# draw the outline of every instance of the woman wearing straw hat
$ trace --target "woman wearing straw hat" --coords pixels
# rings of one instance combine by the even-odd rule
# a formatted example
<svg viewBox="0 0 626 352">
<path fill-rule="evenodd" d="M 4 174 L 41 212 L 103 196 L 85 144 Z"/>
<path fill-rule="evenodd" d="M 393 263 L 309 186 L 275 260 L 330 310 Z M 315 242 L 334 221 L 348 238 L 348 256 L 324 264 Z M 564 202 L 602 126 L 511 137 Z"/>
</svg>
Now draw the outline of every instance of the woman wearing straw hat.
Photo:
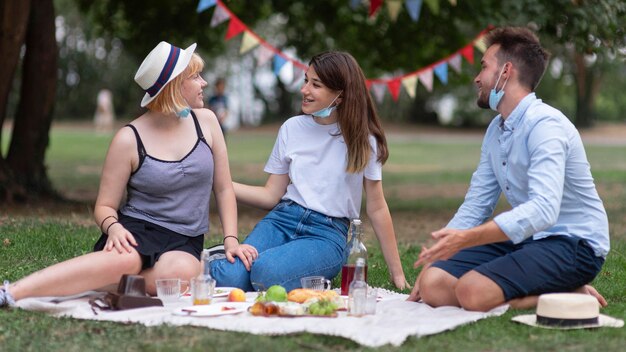
<svg viewBox="0 0 626 352">
<path fill-rule="evenodd" d="M 117 283 L 123 274 L 138 274 L 144 276 L 148 293 L 155 294 L 155 280 L 161 278 L 179 278 L 187 280 L 199 273 L 199 260 L 203 245 L 203 235 L 209 228 L 208 218 L 210 194 L 214 193 L 225 236 L 225 248 L 229 259 L 240 258 L 248 267 L 257 254 L 253 247 L 239 244 L 237 238 L 237 210 L 224 140 L 218 121 L 211 111 L 203 108 L 203 89 L 207 84 L 200 75 L 205 62 L 194 52 L 196 43 L 184 50 L 162 41 L 146 57 L 136 73 L 135 80 L 146 93 L 140 105 L 148 111 L 117 132 L 110 145 L 104 165 L 94 215 L 102 234 L 94 248 L 94 252 L 59 263 L 30 275 L 10 285 L 6 282 L 0 293 L 0 306 L 13 304 L 15 300 L 36 296 L 65 296 Z M 127 193 L 126 201 L 120 206 L 125 189 Z"/>
</svg>

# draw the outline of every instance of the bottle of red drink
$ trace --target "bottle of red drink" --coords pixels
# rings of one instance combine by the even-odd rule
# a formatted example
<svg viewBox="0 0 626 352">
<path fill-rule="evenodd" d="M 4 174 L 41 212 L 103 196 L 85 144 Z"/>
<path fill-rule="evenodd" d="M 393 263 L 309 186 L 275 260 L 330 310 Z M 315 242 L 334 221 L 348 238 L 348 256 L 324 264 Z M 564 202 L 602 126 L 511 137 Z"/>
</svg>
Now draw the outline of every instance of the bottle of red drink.
<svg viewBox="0 0 626 352">
<path fill-rule="evenodd" d="M 342 268 L 341 291 L 341 295 L 348 295 L 349 291 L 349 284 L 353 281 L 356 264 L 358 258 L 363 258 L 365 263 L 364 268 L 364 273 L 365 281 L 367 281 L 367 250 L 362 240 L 362 224 L 360 219 L 354 219 L 350 225 L 351 238 L 349 243 L 350 249 L 349 255 L 347 261 Z"/>
</svg>

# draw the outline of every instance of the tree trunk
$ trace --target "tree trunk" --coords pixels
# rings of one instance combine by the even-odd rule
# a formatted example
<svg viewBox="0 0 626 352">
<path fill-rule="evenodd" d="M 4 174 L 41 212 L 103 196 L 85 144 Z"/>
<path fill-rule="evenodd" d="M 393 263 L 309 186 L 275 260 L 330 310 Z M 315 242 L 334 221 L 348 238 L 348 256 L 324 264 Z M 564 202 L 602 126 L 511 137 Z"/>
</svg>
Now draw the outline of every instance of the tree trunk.
<svg viewBox="0 0 626 352">
<path fill-rule="evenodd" d="M 584 56 L 579 53 L 575 53 L 574 58 L 576 73 L 575 77 L 577 87 L 576 108 L 574 123 L 577 127 L 582 128 L 591 127 L 596 117 L 595 112 L 594 105 L 597 94 L 600 81 L 600 72 L 596 72 L 592 67 L 587 67 L 584 60 Z"/>
<path fill-rule="evenodd" d="M 24 0 L 4 0 L 0 2 L 0 53 L 2 53 L 2 65 L 0 65 L 0 201 L 7 201 L 12 198 L 12 194 L 18 192 L 19 186 L 14 182 L 13 175 L 8 165 L 4 159 L 4 152 L 2 149 L 2 132 L 7 113 L 7 106 L 15 72 L 18 65 L 21 48 L 24 42 L 28 23 L 29 14 L 31 6 L 30 1 Z"/>
<path fill-rule="evenodd" d="M 30 195 L 37 196 L 54 196 L 44 163 L 45 155 L 49 140 L 49 132 L 51 123 L 56 90 L 57 49 L 55 35 L 55 20 L 53 0 L 32 0 L 32 5 L 26 37 L 26 50 L 23 63 L 23 68 L 21 92 L 15 119 L 13 133 L 7 157 L 7 162 L 13 173 L 17 182 L 27 189 Z"/>
</svg>

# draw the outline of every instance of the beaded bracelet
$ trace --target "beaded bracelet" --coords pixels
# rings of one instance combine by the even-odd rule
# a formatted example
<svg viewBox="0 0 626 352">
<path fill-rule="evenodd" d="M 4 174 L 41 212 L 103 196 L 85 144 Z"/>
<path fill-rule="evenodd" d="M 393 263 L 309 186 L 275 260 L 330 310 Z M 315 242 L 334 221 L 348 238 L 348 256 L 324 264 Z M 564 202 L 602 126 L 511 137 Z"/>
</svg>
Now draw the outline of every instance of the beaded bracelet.
<svg viewBox="0 0 626 352">
<path fill-rule="evenodd" d="M 114 224 L 118 224 L 119 222 L 117 221 L 112 222 L 110 225 L 109 224 L 105 232 L 105 233 L 108 237 L 108 234 L 110 227 L 114 225 Z"/>
<path fill-rule="evenodd" d="M 103 230 L 103 226 L 105 221 L 110 218 L 114 218 L 116 221 L 119 219 L 114 216 L 115 215 L 112 215 L 105 217 L 102 221 L 100 225 L 100 229 Z"/>
<path fill-rule="evenodd" d="M 239 240 L 237 236 L 229 235 L 227 236 L 225 236 L 223 240 L 223 244 L 224 243 L 226 239 L 230 237 L 231 238 L 235 238 L 239 244 Z"/>
</svg>

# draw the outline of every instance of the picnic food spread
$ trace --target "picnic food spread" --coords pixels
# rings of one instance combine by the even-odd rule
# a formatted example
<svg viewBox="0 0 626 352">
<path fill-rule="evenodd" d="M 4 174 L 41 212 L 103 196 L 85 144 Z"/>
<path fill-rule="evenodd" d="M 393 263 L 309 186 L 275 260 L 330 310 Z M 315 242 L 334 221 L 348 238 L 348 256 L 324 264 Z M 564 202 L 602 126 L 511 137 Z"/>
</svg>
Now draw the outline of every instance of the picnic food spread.
<svg viewBox="0 0 626 352">
<path fill-rule="evenodd" d="M 278 296 L 279 299 L 285 298 L 285 301 L 276 301 L 271 299 L 275 296 L 268 296 L 269 290 L 265 293 L 260 293 L 255 303 L 249 308 L 249 312 L 255 316 L 284 316 L 288 317 L 307 316 L 316 316 L 337 317 L 336 311 L 340 308 L 344 306 L 343 300 L 335 291 L 325 290 L 301 289 L 294 289 L 287 294 Z M 280 292 L 279 288 L 273 290 Z"/>
</svg>

